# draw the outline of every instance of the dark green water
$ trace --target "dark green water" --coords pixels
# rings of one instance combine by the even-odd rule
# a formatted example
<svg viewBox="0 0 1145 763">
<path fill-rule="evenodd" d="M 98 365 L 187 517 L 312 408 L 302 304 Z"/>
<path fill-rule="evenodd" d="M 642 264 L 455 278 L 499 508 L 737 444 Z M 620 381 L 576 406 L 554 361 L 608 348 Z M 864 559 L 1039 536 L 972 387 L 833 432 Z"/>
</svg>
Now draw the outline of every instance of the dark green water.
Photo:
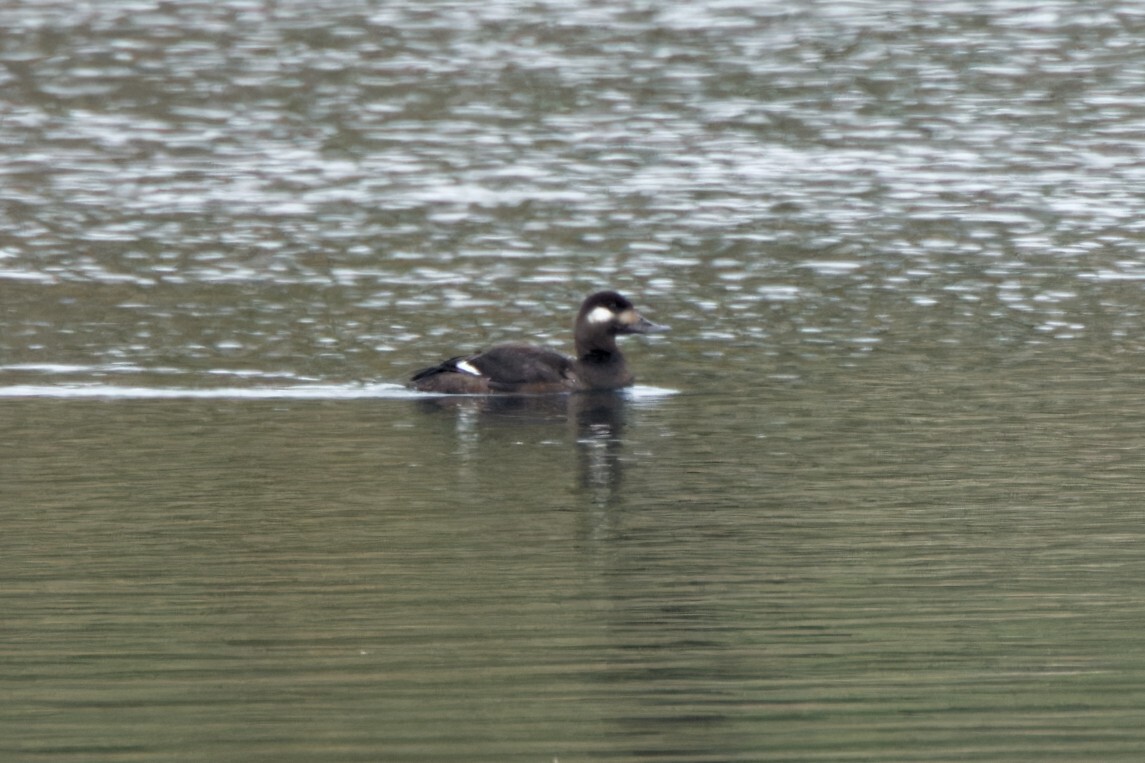
<svg viewBox="0 0 1145 763">
<path fill-rule="evenodd" d="M 0 11 L 0 476 L 0 759 L 19 761 L 1137 761 L 1145 754 L 1145 512 L 1140 159 L 1145 18 L 1132 3 L 629 4 L 157 3 L 13 3 Z M 640 384 L 630 395 L 499 401 L 425 399 L 397 386 L 415 369 L 452 354 L 513 338 L 568 348 L 570 316 L 585 293 L 618 287 L 673 333 L 624 341 Z"/>
<path fill-rule="evenodd" d="M 15 759 L 669 760 L 808 759 L 952 760 L 1134 759 L 1140 748 L 1142 581 L 1140 502 L 1145 411 L 1134 401 L 1137 375 L 1084 375 L 1051 383 L 1016 369 L 989 384 L 948 374 L 897 387 L 884 374 L 823 380 L 810 401 L 806 389 L 674 396 L 572 421 L 551 410 L 440 410 L 416 401 L 16 400 L 5 402 L 3 588 L 6 651 L 4 747 Z"/>
</svg>

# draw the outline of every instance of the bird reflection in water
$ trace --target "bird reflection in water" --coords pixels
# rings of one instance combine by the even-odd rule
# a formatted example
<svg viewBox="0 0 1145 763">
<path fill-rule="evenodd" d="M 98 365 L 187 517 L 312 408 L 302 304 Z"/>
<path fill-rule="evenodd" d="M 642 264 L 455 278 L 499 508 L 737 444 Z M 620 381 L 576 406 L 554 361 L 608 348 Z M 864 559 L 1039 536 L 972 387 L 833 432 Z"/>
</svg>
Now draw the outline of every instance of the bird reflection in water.
<svg viewBox="0 0 1145 763">
<path fill-rule="evenodd" d="M 609 391 L 583 393 L 571 396 L 569 402 L 569 419 L 575 427 L 581 487 L 591 492 L 594 503 L 601 505 L 611 505 L 620 495 L 623 473 L 623 440 L 622 433 L 625 421 L 625 400 L 622 394 Z"/>
<path fill-rule="evenodd" d="M 447 396 L 427 398 L 420 403 L 427 412 L 453 411 L 456 416 L 456 430 L 460 455 L 467 461 L 475 455 L 483 430 L 504 426 L 565 425 L 570 429 L 576 446 L 579 486 L 590 492 L 594 503 L 608 506 L 620 498 L 623 466 L 623 434 L 627 401 L 624 393 L 610 390 L 557 395 L 525 396 L 517 395 Z"/>
</svg>

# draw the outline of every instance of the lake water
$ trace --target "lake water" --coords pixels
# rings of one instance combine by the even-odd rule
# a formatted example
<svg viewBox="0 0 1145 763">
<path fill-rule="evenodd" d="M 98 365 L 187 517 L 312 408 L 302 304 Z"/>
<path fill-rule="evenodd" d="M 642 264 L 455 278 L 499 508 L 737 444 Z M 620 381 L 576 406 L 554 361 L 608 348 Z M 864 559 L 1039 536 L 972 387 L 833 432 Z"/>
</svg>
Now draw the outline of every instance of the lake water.
<svg viewBox="0 0 1145 763">
<path fill-rule="evenodd" d="M 584 0 L 458 2 L 19 0 L 0 7 L 0 759 L 18 761 L 1140 761 L 1145 755 L 1145 100 L 1145 9 L 1132 2 L 599 2 Z M 623 395 L 443 400 L 403 389 L 411 372 L 445 357 L 514 338 L 567 349 L 577 303 L 598 288 L 617 288 L 672 333 L 622 340 L 639 385 Z"/>
</svg>

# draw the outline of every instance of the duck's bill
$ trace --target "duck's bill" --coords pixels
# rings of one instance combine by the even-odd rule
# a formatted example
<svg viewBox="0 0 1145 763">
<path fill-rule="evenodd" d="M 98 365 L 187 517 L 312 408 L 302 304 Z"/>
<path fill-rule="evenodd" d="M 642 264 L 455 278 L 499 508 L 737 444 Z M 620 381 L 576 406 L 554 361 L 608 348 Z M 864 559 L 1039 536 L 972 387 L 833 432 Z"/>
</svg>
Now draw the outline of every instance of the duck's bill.
<svg viewBox="0 0 1145 763">
<path fill-rule="evenodd" d="M 639 316 L 636 322 L 627 326 L 627 331 L 633 333 L 646 334 L 667 332 L 671 328 L 665 325 L 654 323 L 641 316 Z"/>
</svg>

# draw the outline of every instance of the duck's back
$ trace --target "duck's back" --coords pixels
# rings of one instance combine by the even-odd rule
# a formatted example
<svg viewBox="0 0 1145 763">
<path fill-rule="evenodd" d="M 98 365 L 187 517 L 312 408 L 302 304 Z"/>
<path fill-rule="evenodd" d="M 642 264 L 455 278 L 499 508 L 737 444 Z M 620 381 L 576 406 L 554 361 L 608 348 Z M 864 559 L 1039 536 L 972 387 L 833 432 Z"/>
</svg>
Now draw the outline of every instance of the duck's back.
<svg viewBox="0 0 1145 763">
<path fill-rule="evenodd" d="M 460 393 L 479 394 L 496 392 L 546 393 L 573 389 L 576 385 L 572 359 L 552 350 L 525 344 L 501 344 L 475 355 L 454 357 L 436 366 L 424 369 L 412 377 L 413 388 L 423 391 L 455 394 Z"/>
</svg>

